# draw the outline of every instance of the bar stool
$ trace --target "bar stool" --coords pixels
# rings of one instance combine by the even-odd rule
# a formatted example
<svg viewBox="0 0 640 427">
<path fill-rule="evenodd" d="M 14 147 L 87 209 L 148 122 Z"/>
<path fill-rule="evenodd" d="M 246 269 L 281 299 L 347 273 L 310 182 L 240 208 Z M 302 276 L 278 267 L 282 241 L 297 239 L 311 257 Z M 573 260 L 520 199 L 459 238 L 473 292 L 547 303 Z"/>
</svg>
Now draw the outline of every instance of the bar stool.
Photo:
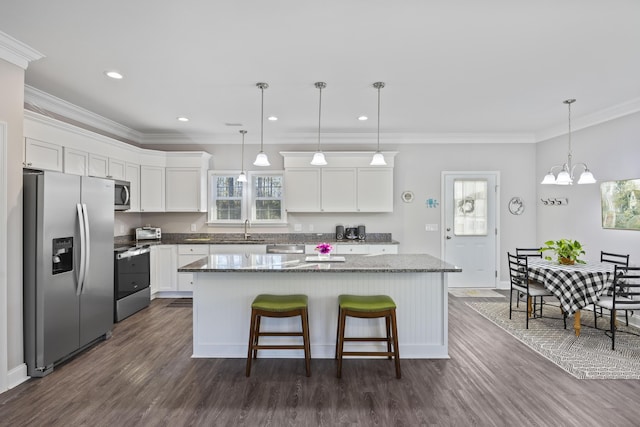
<svg viewBox="0 0 640 427">
<path fill-rule="evenodd" d="M 257 351 L 264 349 L 304 349 L 305 359 L 306 376 L 310 377 L 310 351 L 308 317 L 308 297 L 305 295 L 280 295 L 260 294 L 253 301 L 251 305 L 252 309 L 247 360 L 246 371 L 246 376 L 250 377 L 252 354 L 253 351 L 253 359 L 257 358 Z M 301 316 L 302 332 L 260 332 L 260 321 L 262 316 L 269 317 L 280 318 Z M 301 336 L 303 339 L 303 345 L 258 345 L 259 336 Z"/>
<path fill-rule="evenodd" d="M 396 305 L 391 297 L 384 295 L 363 296 L 353 295 L 340 295 L 338 298 L 339 310 L 335 357 L 338 361 L 337 377 L 341 379 L 341 373 L 343 356 L 386 356 L 390 359 L 395 358 L 396 378 L 401 378 L 400 362 L 397 336 Z M 386 337 L 345 337 L 345 325 L 347 316 L 359 318 L 385 318 Z M 385 341 L 387 345 L 387 351 L 344 351 L 344 341 L 371 342 Z"/>
</svg>

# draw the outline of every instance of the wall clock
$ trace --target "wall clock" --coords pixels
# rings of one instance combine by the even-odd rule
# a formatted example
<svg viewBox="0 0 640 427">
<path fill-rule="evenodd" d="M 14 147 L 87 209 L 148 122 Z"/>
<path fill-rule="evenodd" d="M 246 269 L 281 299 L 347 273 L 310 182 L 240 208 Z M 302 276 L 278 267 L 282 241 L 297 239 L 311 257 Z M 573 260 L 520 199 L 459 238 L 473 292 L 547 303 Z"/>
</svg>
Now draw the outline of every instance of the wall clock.
<svg viewBox="0 0 640 427">
<path fill-rule="evenodd" d="M 521 215 L 524 211 L 524 204 L 523 200 L 519 197 L 514 197 L 509 201 L 508 208 L 510 213 L 514 215 Z"/>
</svg>

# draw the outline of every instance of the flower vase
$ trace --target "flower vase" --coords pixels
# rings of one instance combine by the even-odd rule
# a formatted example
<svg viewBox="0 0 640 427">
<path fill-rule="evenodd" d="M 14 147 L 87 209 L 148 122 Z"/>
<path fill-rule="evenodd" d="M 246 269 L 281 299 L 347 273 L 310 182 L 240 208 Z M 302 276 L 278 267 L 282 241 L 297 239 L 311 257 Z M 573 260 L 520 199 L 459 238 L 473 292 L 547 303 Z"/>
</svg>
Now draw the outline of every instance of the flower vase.
<svg viewBox="0 0 640 427">
<path fill-rule="evenodd" d="M 329 260 L 330 258 L 330 253 L 319 253 L 318 255 L 318 259 L 321 260 Z"/>
</svg>

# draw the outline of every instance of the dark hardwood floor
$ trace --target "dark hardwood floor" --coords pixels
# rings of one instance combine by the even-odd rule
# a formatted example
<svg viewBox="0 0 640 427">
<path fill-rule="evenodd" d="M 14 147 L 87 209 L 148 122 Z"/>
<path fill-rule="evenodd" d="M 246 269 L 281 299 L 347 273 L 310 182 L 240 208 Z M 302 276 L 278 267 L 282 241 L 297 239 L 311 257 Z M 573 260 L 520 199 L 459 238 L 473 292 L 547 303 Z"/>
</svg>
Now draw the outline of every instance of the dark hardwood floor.
<svg viewBox="0 0 640 427">
<path fill-rule="evenodd" d="M 0 426 L 286 426 L 380 425 L 385 426 L 599 426 L 603 425 L 640 426 L 640 380 L 577 380 L 464 305 L 471 299 L 449 297 L 450 360 L 402 360 L 402 380 L 395 379 L 393 362 L 386 360 L 344 360 L 342 380 L 337 380 L 334 360 L 312 360 L 312 377 L 306 378 L 303 359 L 258 359 L 253 365 L 251 377 L 245 378 L 245 359 L 191 359 L 191 309 L 187 307 L 167 307 L 171 300 L 154 300 L 150 307 L 116 325 L 112 337 L 57 368 L 47 377 L 28 381 L 0 396 Z"/>
</svg>

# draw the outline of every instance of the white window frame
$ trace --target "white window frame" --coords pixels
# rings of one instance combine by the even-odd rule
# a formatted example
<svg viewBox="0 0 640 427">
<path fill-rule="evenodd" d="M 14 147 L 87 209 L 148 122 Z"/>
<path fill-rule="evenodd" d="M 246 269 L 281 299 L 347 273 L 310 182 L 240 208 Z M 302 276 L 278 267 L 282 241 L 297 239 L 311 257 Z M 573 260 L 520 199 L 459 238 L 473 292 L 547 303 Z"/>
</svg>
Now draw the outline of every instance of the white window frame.
<svg viewBox="0 0 640 427">
<path fill-rule="evenodd" d="M 248 188 L 247 195 L 251 214 L 250 221 L 254 224 L 268 224 L 272 225 L 277 224 L 287 224 L 287 213 L 285 207 L 284 172 L 283 170 L 269 171 L 248 171 Z M 254 189 L 255 188 L 254 183 L 255 178 L 261 176 L 280 176 L 282 184 L 282 195 L 280 199 L 281 205 L 281 220 L 258 220 L 256 217 L 256 195 Z"/>
<path fill-rule="evenodd" d="M 284 171 L 280 170 L 258 171 L 248 171 L 247 176 L 248 182 L 242 184 L 241 213 L 241 218 L 236 220 L 220 220 L 215 217 L 216 200 L 214 197 L 214 190 L 212 186 L 213 177 L 232 177 L 237 178 L 241 172 L 238 170 L 209 170 L 207 177 L 207 188 L 208 202 L 207 223 L 213 225 L 235 225 L 242 224 L 245 220 L 249 219 L 252 224 L 271 225 L 287 225 L 287 213 L 285 208 L 284 179 Z M 280 176 L 283 184 L 281 202 L 281 219 L 276 221 L 272 220 L 260 220 L 256 219 L 256 215 L 254 181 L 258 176 L 274 176 L 272 175 Z"/>
</svg>

